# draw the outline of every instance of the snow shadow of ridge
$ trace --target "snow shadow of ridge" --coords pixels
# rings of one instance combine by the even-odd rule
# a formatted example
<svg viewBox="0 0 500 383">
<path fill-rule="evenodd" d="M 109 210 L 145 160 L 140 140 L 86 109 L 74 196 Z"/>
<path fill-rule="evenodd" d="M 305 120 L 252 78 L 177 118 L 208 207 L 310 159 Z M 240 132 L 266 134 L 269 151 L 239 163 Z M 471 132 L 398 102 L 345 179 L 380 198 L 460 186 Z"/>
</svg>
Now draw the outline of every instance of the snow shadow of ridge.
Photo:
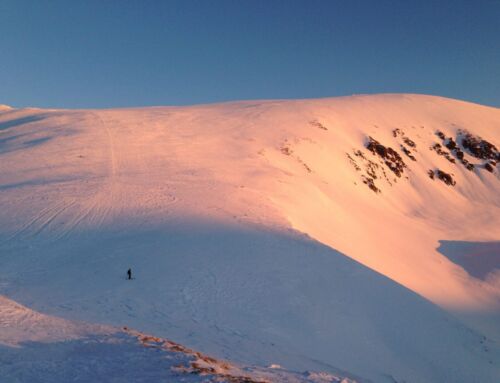
<svg viewBox="0 0 500 383">
<path fill-rule="evenodd" d="M 440 309 L 409 290 L 338 252 L 296 232 L 258 227 L 233 226 L 223 223 L 194 219 L 183 223 L 158 225 L 149 227 L 124 224 L 92 231 L 70 233 L 61 240 L 33 245 L 24 244 L 0 251 L 2 261 L 3 293 L 28 306 L 43 312 L 69 318 L 131 327 L 173 340 L 217 357 L 247 364 L 267 365 L 276 363 L 295 370 L 345 371 L 374 381 L 397 380 L 438 382 L 491 381 L 499 371 L 498 362 L 491 362 L 489 351 L 484 351 L 481 336 L 464 327 Z M 135 280 L 126 280 L 125 272 L 131 266 Z"/>
<path fill-rule="evenodd" d="M 1 122 L 0 123 L 0 131 L 4 130 L 21 125 L 27 124 L 40 121 L 46 118 L 47 117 L 43 114 L 33 114 L 35 115 L 31 115 L 20 117 L 15 118 Z"/>
<path fill-rule="evenodd" d="M 59 114 L 52 112 L 48 113 L 46 112 L 23 110 L 15 110 L 13 111 L 0 114 L 0 156 L 27 149 L 43 147 L 46 144 L 51 142 L 55 139 L 65 136 L 70 136 L 74 135 L 76 131 L 74 127 L 70 127 L 65 124 L 64 120 L 59 121 L 57 118 Z"/>
<path fill-rule="evenodd" d="M 500 241 L 482 242 L 452 241 L 440 240 L 440 245 L 437 250 L 451 261 L 460 266 L 471 276 L 478 279 L 485 280 L 489 274 L 500 270 Z"/>
</svg>

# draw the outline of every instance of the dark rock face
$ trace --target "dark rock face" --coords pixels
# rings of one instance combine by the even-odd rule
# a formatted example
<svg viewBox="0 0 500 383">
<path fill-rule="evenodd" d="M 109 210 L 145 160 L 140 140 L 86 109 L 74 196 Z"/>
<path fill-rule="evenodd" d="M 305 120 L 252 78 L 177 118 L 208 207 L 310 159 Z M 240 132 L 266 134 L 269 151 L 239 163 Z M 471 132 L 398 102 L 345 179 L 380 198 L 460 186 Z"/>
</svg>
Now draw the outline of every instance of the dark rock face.
<svg viewBox="0 0 500 383">
<path fill-rule="evenodd" d="M 441 144 L 437 143 L 435 143 L 430 149 L 430 150 L 434 150 L 437 154 L 442 156 L 446 158 L 449 162 L 454 163 L 456 163 L 455 159 L 451 156 L 449 152 L 445 150 L 443 150 Z"/>
<path fill-rule="evenodd" d="M 457 147 L 456 142 L 451 138 L 449 138 L 446 143 L 445 146 L 450 150 L 455 150 Z"/>
<path fill-rule="evenodd" d="M 346 153 L 346 155 L 349 160 L 349 161 L 353 167 L 354 167 L 356 171 L 361 171 L 361 168 L 357 163 L 352 157 L 349 153 Z"/>
<path fill-rule="evenodd" d="M 451 175 L 439 169 L 437 169 L 435 173 L 436 173 L 437 177 L 448 185 L 453 186 L 457 183 L 455 181 Z"/>
<path fill-rule="evenodd" d="M 353 150 L 354 157 L 346 153 L 351 164 L 357 171 L 361 172 L 361 179 L 374 193 L 382 193 L 375 183 L 386 181 L 392 187 L 404 175 L 404 179 L 409 179 L 409 173 L 412 173 L 402 158 L 402 153 L 412 161 L 417 161 L 418 153 L 416 142 L 409 138 L 403 129 L 397 128 L 392 130 L 392 135 L 399 146 L 399 151 L 383 144 L 372 137 L 368 136 L 365 148 L 374 155 L 371 160 L 360 150 Z M 473 172 L 477 169 L 484 169 L 491 173 L 496 173 L 500 162 L 500 152 L 493 144 L 464 130 L 459 130 L 456 137 L 447 137 L 443 132 L 438 130 L 434 134 L 439 138 L 438 142 L 432 142 L 429 149 L 453 164 L 461 163 L 467 170 Z M 433 180 L 438 179 L 450 186 L 457 185 L 452 172 L 448 173 L 439 169 L 434 170 L 428 170 L 427 175 Z"/>
<path fill-rule="evenodd" d="M 411 139 L 406 134 L 402 129 L 397 128 L 392 131 L 392 135 L 399 144 L 399 152 L 381 143 L 374 138 L 369 136 L 365 145 L 375 158 L 369 159 L 369 155 L 363 154 L 362 150 L 353 150 L 354 157 L 346 153 L 349 160 L 356 170 L 362 172 L 361 177 L 363 183 L 376 193 L 382 193 L 375 183 L 386 181 L 391 186 L 397 183 L 397 179 L 404 175 L 407 165 L 401 157 L 401 152 L 412 161 L 417 161 L 417 144 Z M 448 137 L 438 129 L 435 133 L 439 140 L 432 143 L 429 149 L 453 164 L 461 163 L 467 170 L 472 172 L 477 169 L 484 169 L 491 173 L 496 173 L 498 164 L 500 160 L 500 152 L 493 144 L 464 130 L 459 130 L 456 137 Z M 433 180 L 438 179 L 450 186 L 455 186 L 456 182 L 452 172 L 451 174 L 439 169 L 433 170 L 429 169 L 427 175 Z M 409 175 L 405 175 L 404 179 L 409 179 Z M 392 171 L 397 177 L 392 176 Z"/>
<path fill-rule="evenodd" d="M 416 147 L 416 143 L 414 141 L 407 137 L 404 137 L 403 140 L 405 144 L 412 148 L 415 148 Z"/>
<path fill-rule="evenodd" d="M 469 154 L 475 158 L 485 161 L 482 166 L 480 164 L 476 165 L 493 173 L 496 166 L 496 161 L 500 158 L 500 154 L 495 146 L 487 141 L 464 130 L 459 130 L 456 141 L 451 137 L 446 137 L 441 131 L 437 131 L 436 134 L 442 141 L 445 147 L 449 149 L 451 153 L 449 153 L 443 150 L 441 144 L 437 143 L 432 146 L 431 149 L 448 159 L 450 162 L 455 163 L 455 159 L 451 157 L 453 155 L 467 170 L 472 171 L 475 169 L 475 165 L 471 163 L 465 158 L 465 154 Z"/>
<path fill-rule="evenodd" d="M 474 136 L 470 133 L 465 131 L 460 131 L 459 136 L 461 139 L 461 143 L 463 147 L 467 152 L 473 156 L 478 159 L 500 161 L 500 153 L 494 145 L 478 136 Z"/>
<path fill-rule="evenodd" d="M 365 156 L 361 150 L 354 150 L 353 152 L 355 157 L 357 157 L 362 164 L 364 169 L 362 169 L 355 159 L 348 153 L 346 154 L 352 166 L 358 171 L 364 171 L 366 173 L 361 175 L 361 178 L 364 184 L 368 186 L 371 190 L 378 194 L 381 190 L 375 185 L 375 181 L 378 177 L 377 172 L 380 168 L 378 164 L 372 161 Z M 385 177 L 385 173 L 382 168 L 382 173 Z"/>
<path fill-rule="evenodd" d="M 368 150 L 377 155 L 383 159 L 385 164 L 397 177 L 401 177 L 406 167 L 406 165 L 400 155 L 395 150 L 390 147 L 386 147 L 376 140 L 370 137 L 366 146 Z"/>
<path fill-rule="evenodd" d="M 428 169 L 428 175 L 433 181 L 437 175 L 437 178 L 441 180 L 448 185 L 453 186 L 457 183 L 455 181 L 451 175 L 439 169 L 435 170 L 435 171 L 430 169 L 429 171 Z"/>
<path fill-rule="evenodd" d="M 375 185 L 373 178 L 362 176 L 363 182 L 365 184 L 373 191 L 376 193 L 380 193 L 380 189 Z"/>
<path fill-rule="evenodd" d="M 374 153 L 376 153 L 380 156 L 384 158 L 386 158 L 387 154 L 387 150 L 386 147 L 377 142 L 372 139 L 371 140 L 368 145 L 367 148 Z"/>
<path fill-rule="evenodd" d="M 401 149 L 412 161 L 416 161 L 416 159 L 413 155 L 409 149 L 408 149 L 403 145 L 401 145 Z"/>
<path fill-rule="evenodd" d="M 490 163 L 486 163 L 484 166 L 485 169 L 490 172 L 493 173 L 494 170 L 491 164 Z"/>
<path fill-rule="evenodd" d="M 364 173 L 361 177 L 363 182 L 374 192 L 379 193 L 382 191 L 374 183 L 385 180 L 390 187 L 397 183 L 397 179 L 402 177 L 407 166 L 400 153 L 391 147 L 383 144 L 372 137 L 368 137 L 366 144 L 366 149 L 372 153 L 376 157 L 373 161 L 365 156 L 361 150 L 353 150 L 354 156 L 364 164 L 360 167 L 355 159 L 348 154 L 347 156 L 353 167 L 358 171 L 362 168 Z M 417 161 L 415 154 L 419 152 L 416 149 L 417 146 L 415 142 L 406 136 L 405 132 L 398 128 L 392 131 L 393 137 L 401 139 L 400 148 L 405 155 L 413 161 Z M 407 175 L 404 179 L 409 179 Z M 385 171 L 389 168 L 390 172 Z M 392 172 L 396 177 L 392 176 Z"/>
<path fill-rule="evenodd" d="M 416 147 L 417 147 L 416 143 L 407 136 L 406 136 L 405 132 L 398 128 L 397 128 L 392 131 L 392 136 L 396 138 L 400 136 L 403 142 L 400 146 L 402 152 L 409 158 L 413 161 L 417 161 L 416 157 L 412 151 L 412 148 L 416 153 Z"/>
<path fill-rule="evenodd" d="M 443 140 L 445 139 L 445 137 L 444 133 L 440 131 L 436 131 L 436 135 Z"/>
<path fill-rule="evenodd" d="M 474 165 L 466 160 L 467 159 L 462 159 L 461 162 L 466 168 L 467 170 L 472 171 L 474 170 Z"/>
</svg>

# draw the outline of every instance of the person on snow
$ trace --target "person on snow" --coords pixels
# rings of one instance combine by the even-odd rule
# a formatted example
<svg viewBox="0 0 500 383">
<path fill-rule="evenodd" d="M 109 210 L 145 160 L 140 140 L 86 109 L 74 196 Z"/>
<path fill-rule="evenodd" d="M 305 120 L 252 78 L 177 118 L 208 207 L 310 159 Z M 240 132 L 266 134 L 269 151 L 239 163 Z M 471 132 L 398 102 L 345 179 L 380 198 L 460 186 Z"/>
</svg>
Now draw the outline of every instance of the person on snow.
<svg viewBox="0 0 500 383">
<path fill-rule="evenodd" d="M 132 272 L 130 267 L 127 272 L 128 280 L 131 280 L 132 278 Z"/>
</svg>

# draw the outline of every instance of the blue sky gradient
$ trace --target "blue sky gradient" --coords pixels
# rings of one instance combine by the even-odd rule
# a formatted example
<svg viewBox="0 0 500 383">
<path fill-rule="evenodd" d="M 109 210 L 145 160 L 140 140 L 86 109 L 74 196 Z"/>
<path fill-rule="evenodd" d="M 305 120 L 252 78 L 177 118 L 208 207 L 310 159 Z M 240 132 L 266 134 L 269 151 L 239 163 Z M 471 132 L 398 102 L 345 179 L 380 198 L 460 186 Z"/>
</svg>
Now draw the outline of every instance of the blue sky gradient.
<svg viewBox="0 0 500 383">
<path fill-rule="evenodd" d="M 21 107 L 27 106 L 77 108 L 193 104 L 245 99 L 302 98 L 324 97 L 366 93 L 402 92 L 436 94 L 500 107 L 500 1 L 425 1 L 291 0 L 109 1 L 42 1 L 0 0 L 0 103 Z"/>
</svg>

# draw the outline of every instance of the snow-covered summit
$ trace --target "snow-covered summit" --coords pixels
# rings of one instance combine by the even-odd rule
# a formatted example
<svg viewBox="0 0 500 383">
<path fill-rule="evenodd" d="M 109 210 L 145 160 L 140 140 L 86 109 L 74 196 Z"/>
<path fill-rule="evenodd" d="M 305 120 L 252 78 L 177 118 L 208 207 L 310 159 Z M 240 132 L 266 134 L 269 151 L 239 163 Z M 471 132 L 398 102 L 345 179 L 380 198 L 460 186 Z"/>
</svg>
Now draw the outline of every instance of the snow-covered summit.
<svg viewBox="0 0 500 383">
<path fill-rule="evenodd" d="M 67 318 L 131 326 L 161 336 L 166 336 L 214 355 L 262 365 L 278 363 L 292 369 L 343 370 L 368 380 L 444 381 L 491 380 L 499 370 L 496 356 L 500 334 L 500 282 L 498 255 L 500 232 L 500 202 L 499 183 L 500 109 L 432 96 L 395 94 L 306 100 L 249 101 L 197 106 L 96 110 L 13 110 L 0 116 L 0 251 L 2 262 L 0 292 L 32 308 Z M 121 276 L 131 266 L 137 279 L 128 283 Z"/>
</svg>

